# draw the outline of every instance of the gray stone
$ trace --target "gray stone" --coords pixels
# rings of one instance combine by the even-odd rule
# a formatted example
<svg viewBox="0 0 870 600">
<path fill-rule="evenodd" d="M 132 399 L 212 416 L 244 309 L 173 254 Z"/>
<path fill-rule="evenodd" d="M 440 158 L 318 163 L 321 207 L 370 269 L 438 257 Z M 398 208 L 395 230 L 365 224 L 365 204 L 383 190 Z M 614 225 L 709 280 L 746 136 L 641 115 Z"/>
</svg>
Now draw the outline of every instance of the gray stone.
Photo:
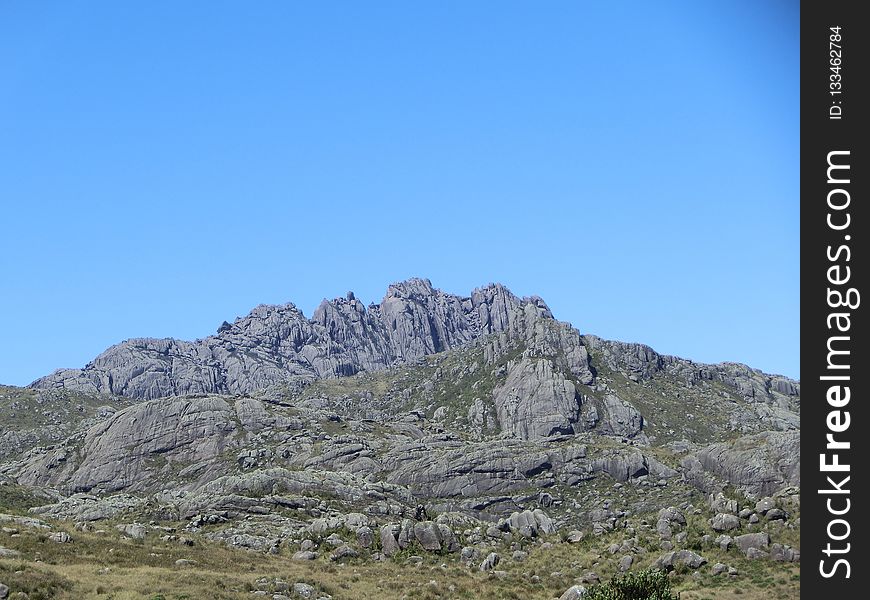
<svg viewBox="0 0 870 600">
<path fill-rule="evenodd" d="M 714 541 L 719 546 L 722 551 L 727 551 L 733 542 L 733 537 L 726 535 L 719 535 Z"/>
<path fill-rule="evenodd" d="M 670 522 L 666 519 L 661 518 L 657 522 L 656 527 L 656 531 L 661 539 L 668 540 L 672 537 L 673 533 L 672 528 Z"/>
<path fill-rule="evenodd" d="M 738 517 L 732 514 L 723 513 L 719 513 L 710 520 L 710 522 L 712 529 L 718 532 L 731 531 L 740 527 L 740 521 Z"/>
<path fill-rule="evenodd" d="M 314 587 L 309 584 L 305 583 L 298 582 L 293 584 L 293 592 L 297 597 L 305 599 L 311 599 L 316 598 L 317 591 Z"/>
<path fill-rule="evenodd" d="M 426 522 L 416 523 L 413 528 L 414 536 L 423 549 L 432 552 L 436 552 L 441 550 L 441 534 L 438 525 L 430 520 Z"/>
<path fill-rule="evenodd" d="M 61 371 L 36 382 L 28 391 L 4 387 L 2 402 L 41 421 L 41 431 L 12 421 L 0 436 L 0 484 L 59 491 L 58 499 L 31 511 L 47 519 L 70 520 L 91 531 L 107 520 L 106 529 L 135 515 L 151 525 L 125 524 L 117 530 L 128 537 L 153 533 L 168 544 L 183 535 L 259 552 L 293 551 L 301 538 L 320 539 L 327 553 L 348 543 L 376 558 L 419 546 L 430 552 L 458 552 L 462 543 L 485 551 L 462 559 L 478 565 L 490 547 L 519 551 L 556 532 L 557 523 L 538 507 L 559 511 L 558 524 L 587 527 L 595 535 L 647 537 L 655 528 L 668 552 L 689 546 L 685 516 L 701 514 L 697 498 L 709 501 L 714 529 L 734 532 L 737 503 L 720 492 L 730 484 L 750 498 L 775 497 L 781 506 L 759 507 L 768 529 L 798 527 L 798 521 L 781 523 L 778 511 L 799 511 L 799 383 L 734 364 L 704 365 L 660 354 L 643 345 L 600 340 L 556 320 L 540 298 L 519 298 L 495 284 L 461 297 L 436 290 L 428 281 L 415 279 L 391 286 L 381 303 L 365 306 L 353 295 L 322 303 L 309 319 L 291 305 L 258 307 L 245 317 L 221 326 L 216 335 L 192 342 L 134 338 L 109 349 L 82 369 Z M 692 415 L 656 424 L 656 433 L 682 441 L 664 446 L 647 438 L 644 417 L 628 400 L 655 392 L 658 380 Z M 615 556 L 638 555 L 641 544 L 625 542 L 607 549 Z M 679 453 L 679 472 L 653 457 L 661 452 Z M 639 525 L 635 516 L 662 508 L 655 520 Z M 775 548 L 772 557 L 789 561 L 787 549 Z M 172 531 L 157 524 L 181 522 L 184 531 Z M 573 531 L 563 538 L 575 544 L 583 535 Z M 713 536 L 706 535 L 700 547 L 711 549 Z M 298 550 L 315 554 L 310 540 Z"/>
<path fill-rule="evenodd" d="M 687 479 L 700 487 L 709 487 L 708 475 L 719 477 L 752 495 L 758 495 L 772 493 L 789 486 L 800 486 L 800 480 L 800 450 L 800 431 L 766 431 L 741 437 L 733 441 L 715 443 L 702 449 L 694 456 L 682 460 Z"/>
<path fill-rule="evenodd" d="M 581 585 L 574 585 L 569 588 L 560 596 L 559 600 L 580 600 L 586 596 L 587 591 L 585 587 Z"/>
<path fill-rule="evenodd" d="M 734 543 L 745 556 L 751 548 L 758 550 L 762 548 L 767 548 L 770 542 L 770 536 L 765 532 L 758 532 L 741 535 L 734 538 Z"/>
<path fill-rule="evenodd" d="M 174 562 L 176 566 L 181 567 L 193 566 L 197 564 L 197 561 L 186 559 L 178 559 Z"/>
<path fill-rule="evenodd" d="M 256 307 L 246 318 L 222 325 L 217 334 L 194 342 L 165 339 L 132 339 L 110 348 L 82 369 L 60 370 L 32 384 L 42 390 L 62 387 L 90 393 L 99 392 L 143 399 L 189 394 L 245 394 L 273 385 L 292 384 L 304 379 L 325 378 L 384 369 L 399 361 L 409 361 L 464 345 L 482 335 L 504 332 L 534 336 L 534 328 L 526 331 L 527 319 L 553 318 L 541 299 L 520 299 L 498 284 L 474 291 L 469 299 L 435 290 L 427 279 L 412 279 L 390 286 L 382 302 L 367 309 L 354 297 L 322 302 L 309 320 L 293 305 Z M 549 341 L 570 342 L 563 351 L 566 363 L 585 384 L 592 381 L 585 349 L 576 330 Z"/>
<path fill-rule="evenodd" d="M 532 511 L 513 512 L 510 516 L 503 524 L 505 528 L 512 532 L 528 538 L 535 537 L 540 534 L 547 534 L 554 533 L 556 529 L 551 519 L 540 509 Z"/>
<path fill-rule="evenodd" d="M 720 492 L 716 494 L 710 494 L 709 501 L 710 507 L 714 512 L 718 513 L 737 514 L 739 507 L 737 500 L 731 499 L 725 496 Z"/>
<path fill-rule="evenodd" d="M 329 557 L 331 561 L 339 561 L 350 558 L 357 558 L 360 554 L 350 546 L 344 545 L 337 548 L 331 553 Z"/>
<path fill-rule="evenodd" d="M 585 537 L 584 532 L 577 530 L 572 530 L 567 534 L 566 539 L 567 543 L 573 544 L 580 543 Z"/>
<path fill-rule="evenodd" d="M 388 525 L 384 525 L 380 530 L 381 550 L 387 556 L 391 556 L 400 550 L 397 538 L 400 530 L 400 526 L 393 524 Z"/>
<path fill-rule="evenodd" d="M 490 552 L 481 564 L 479 568 L 480 571 L 487 572 L 493 570 L 500 561 L 500 556 L 494 552 Z"/>
<path fill-rule="evenodd" d="M 787 514 L 784 510 L 777 508 L 773 508 L 768 510 L 765 515 L 767 519 L 771 521 L 778 520 L 784 520 L 787 518 Z"/>
<path fill-rule="evenodd" d="M 374 542 L 374 533 L 371 528 L 364 526 L 357 529 L 356 533 L 357 537 L 357 541 L 360 547 L 365 548 L 370 548 Z"/>
<path fill-rule="evenodd" d="M 671 570 L 681 566 L 686 568 L 697 569 L 708 561 L 705 558 L 689 550 L 681 550 L 677 551 L 671 551 L 660 556 L 655 562 L 653 567 L 662 570 Z"/>
<path fill-rule="evenodd" d="M 125 524 L 117 525 L 116 529 L 126 536 L 133 539 L 145 539 L 147 532 L 146 526 L 136 523 L 133 524 Z"/>
<path fill-rule="evenodd" d="M 800 553 L 789 546 L 776 543 L 770 545 L 770 551 L 769 555 L 772 560 L 780 562 L 799 562 L 800 558 Z"/>
<path fill-rule="evenodd" d="M 768 553 L 755 547 L 751 547 L 746 550 L 745 555 L 748 559 L 762 559 L 768 557 Z"/>
<path fill-rule="evenodd" d="M 770 497 L 765 497 L 758 501 L 755 506 L 755 511 L 763 516 L 770 510 L 776 507 L 776 503 L 774 499 Z"/>
<path fill-rule="evenodd" d="M 687 521 L 682 511 L 673 506 L 661 509 L 658 514 L 658 518 L 672 524 L 686 525 Z"/>
</svg>

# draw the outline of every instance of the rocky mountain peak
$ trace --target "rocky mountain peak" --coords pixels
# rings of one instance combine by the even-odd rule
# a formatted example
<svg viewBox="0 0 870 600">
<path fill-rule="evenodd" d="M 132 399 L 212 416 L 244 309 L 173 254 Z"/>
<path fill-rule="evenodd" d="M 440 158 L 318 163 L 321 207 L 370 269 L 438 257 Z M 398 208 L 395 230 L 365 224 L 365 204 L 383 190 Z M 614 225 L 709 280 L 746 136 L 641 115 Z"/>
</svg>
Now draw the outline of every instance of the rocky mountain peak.
<svg viewBox="0 0 870 600">
<path fill-rule="evenodd" d="M 107 393 L 141 399 L 150 399 L 188 393 L 247 393 L 276 384 L 287 384 L 382 370 L 400 362 L 413 362 L 423 357 L 463 346 L 484 335 L 511 330 L 518 335 L 523 328 L 512 327 L 522 320 L 522 306 L 533 307 L 533 318 L 553 319 L 541 298 L 520 299 L 499 283 L 475 290 L 470 297 L 461 297 L 434 288 L 428 279 L 413 278 L 390 285 L 382 301 L 366 308 L 351 291 L 344 297 L 322 301 L 309 320 L 293 303 L 257 306 L 246 316 L 222 324 L 215 335 L 191 342 L 172 339 L 131 339 L 111 347 L 81 369 L 62 369 L 31 384 L 37 388 L 64 388 L 78 391 Z"/>
<path fill-rule="evenodd" d="M 429 296 L 443 295 L 444 293 L 434 288 L 430 280 L 426 278 L 418 278 L 414 277 L 406 280 L 389 285 L 385 298 L 394 297 L 409 299 L 428 297 Z"/>
<path fill-rule="evenodd" d="M 544 300 L 536 296 L 521 299 L 500 283 L 474 289 L 469 296 L 458 296 L 434 288 L 428 279 L 414 278 L 390 285 L 381 303 L 365 306 L 351 291 L 343 297 L 322 301 L 309 320 L 294 304 L 256 306 L 247 316 L 222 324 L 216 335 L 193 341 L 146 338 L 129 339 L 106 350 L 83 368 L 60 370 L 33 383 L 31 387 L 113 395 L 142 400 L 197 394 L 250 394 L 269 388 L 298 388 L 319 380 L 386 371 L 398 365 L 415 365 L 428 356 L 476 348 L 482 353 L 483 369 L 478 359 L 459 365 L 473 391 L 463 411 L 475 435 L 493 428 L 522 439 L 534 439 L 591 430 L 643 440 L 657 407 L 643 405 L 644 396 L 633 397 L 632 389 L 616 392 L 612 386 L 615 380 L 643 385 L 662 378 L 693 387 L 708 381 L 734 391 L 738 397 L 752 403 L 754 418 L 735 410 L 728 427 L 747 427 L 747 419 L 759 418 L 772 430 L 787 430 L 799 427 L 799 384 L 781 377 L 769 376 L 739 364 L 699 365 L 679 358 L 661 355 L 648 346 L 609 341 L 580 333 L 569 324 L 557 321 Z M 682 392 L 674 391 L 677 405 Z"/>
</svg>

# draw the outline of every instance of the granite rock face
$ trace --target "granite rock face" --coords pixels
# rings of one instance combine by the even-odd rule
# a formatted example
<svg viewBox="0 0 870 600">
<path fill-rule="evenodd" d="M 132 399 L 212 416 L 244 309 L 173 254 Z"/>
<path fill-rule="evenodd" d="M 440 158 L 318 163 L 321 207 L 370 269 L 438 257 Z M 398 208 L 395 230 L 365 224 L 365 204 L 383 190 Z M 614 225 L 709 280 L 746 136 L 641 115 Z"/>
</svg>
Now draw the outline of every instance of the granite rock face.
<svg viewBox="0 0 870 600">
<path fill-rule="evenodd" d="M 691 388 L 705 382 L 720 384 L 733 392 L 735 396 L 747 403 L 749 409 L 731 418 L 739 426 L 752 421 L 761 421 L 766 429 L 786 431 L 799 429 L 800 383 L 784 377 L 766 374 L 739 363 L 701 364 L 681 358 L 659 354 L 649 347 L 642 344 L 605 340 L 593 335 L 583 335 L 583 342 L 589 352 L 594 353 L 600 362 L 612 371 L 621 373 L 633 381 L 641 383 L 664 376 Z"/>
<path fill-rule="evenodd" d="M 540 298 L 519 299 L 500 284 L 476 290 L 467 298 L 435 290 L 427 279 L 413 279 L 390 286 L 382 302 L 365 307 L 353 294 L 330 301 L 324 300 L 309 320 L 292 303 L 281 306 L 258 306 L 247 316 L 221 326 L 216 335 L 192 342 L 169 339 L 134 338 L 109 348 L 82 369 L 62 369 L 31 384 L 37 388 L 64 388 L 86 392 L 98 392 L 132 398 L 147 399 L 190 394 L 244 394 L 273 385 L 350 375 L 363 371 L 378 371 L 401 362 L 412 362 L 424 356 L 456 348 L 483 335 L 502 332 L 525 333 L 530 321 L 553 318 Z M 575 330 L 572 361 L 583 362 L 585 355 Z M 585 372 L 586 366 L 578 363 L 576 370 Z"/>
<path fill-rule="evenodd" d="M 561 433 L 574 434 L 576 424 L 580 423 L 581 397 L 574 384 L 556 371 L 551 361 L 547 359 L 534 360 L 525 358 L 517 363 L 509 365 L 507 379 L 503 385 L 496 389 L 493 398 L 501 428 L 522 439 L 534 439 Z"/>
<path fill-rule="evenodd" d="M 260 403 L 251 399 L 237 400 L 235 408 L 225 399 L 217 397 L 199 398 L 173 398 L 137 404 L 88 429 L 84 435 L 80 449 L 60 449 L 35 460 L 19 473 L 18 480 L 27 485 L 57 485 L 62 482 L 73 491 L 86 491 L 96 488 L 109 492 L 121 490 L 135 490 L 144 486 L 158 474 L 163 467 L 174 465 L 206 464 L 222 452 L 241 445 L 235 434 L 248 428 L 255 429 L 264 423 L 252 420 L 251 407 Z M 205 478 L 220 474 L 206 468 L 200 474 Z M 63 464 L 63 469 L 51 468 L 53 463 Z"/>
<path fill-rule="evenodd" d="M 315 381 L 383 371 L 403 365 L 413 365 L 430 356 L 471 347 L 482 348 L 484 365 L 498 365 L 505 355 L 511 357 L 496 375 L 492 392 L 474 399 L 463 411 L 475 425 L 478 437 L 488 431 L 502 431 L 524 440 L 593 430 L 629 438 L 642 437 L 646 422 L 638 408 L 620 392 L 600 382 L 589 354 L 594 353 L 600 365 L 642 385 L 663 378 L 691 388 L 710 381 L 727 387 L 741 402 L 740 407 L 724 406 L 730 429 L 751 433 L 759 428 L 786 431 L 799 429 L 799 383 L 735 364 L 699 365 L 683 359 L 659 354 L 647 346 L 602 340 L 594 336 L 582 335 L 571 325 L 556 320 L 543 300 L 537 297 L 519 298 L 498 283 L 473 291 L 470 296 L 459 296 L 436 290 L 426 279 L 412 279 L 390 286 L 381 303 L 364 306 L 351 292 L 345 297 L 322 302 L 309 320 L 293 305 L 256 307 L 249 315 L 230 324 L 225 322 L 214 336 L 191 342 L 171 339 L 131 339 L 108 349 L 83 368 L 60 370 L 31 384 L 37 390 L 64 390 L 141 400 L 201 394 L 250 394 L 269 388 L 299 389 Z M 27 433 L 5 434 L 11 443 L 25 444 Z M 449 409 L 442 406 L 439 418 L 446 418 Z"/>
<path fill-rule="evenodd" d="M 716 443 L 705 447 L 683 460 L 686 476 L 696 484 L 698 488 L 710 491 L 719 487 L 710 477 L 731 483 L 753 498 L 769 495 L 783 488 L 800 486 L 800 431 L 770 431 L 741 437 L 733 441 Z"/>
</svg>

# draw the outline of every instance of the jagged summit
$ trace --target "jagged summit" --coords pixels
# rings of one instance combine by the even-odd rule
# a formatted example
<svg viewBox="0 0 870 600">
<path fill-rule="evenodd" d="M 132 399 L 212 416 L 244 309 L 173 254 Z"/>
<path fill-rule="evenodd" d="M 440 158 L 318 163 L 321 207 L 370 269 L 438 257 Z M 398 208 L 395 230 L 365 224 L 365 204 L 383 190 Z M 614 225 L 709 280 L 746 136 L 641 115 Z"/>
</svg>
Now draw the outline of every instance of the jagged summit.
<svg viewBox="0 0 870 600">
<path fill-rule="evenodd" d="M 63 369 L 34 382 L 31 387 L 116 395 L 143 400 L 190 394 L 247 394 L 269 387 L 382 371 L 400 364 L 412 364 L 429 355 L 463 348 L 479 341 L 486 347 L 488 361 L 519 347 L 529 359 L 515 363 L 505 377 L 516 389 L 517 405 L 499 419 L 515 425 L 517 435 L 534 437 L 577 427 L 578 421 L 602 418 L 602 414 L 582 414 L 576 389 L 562 390 L 564 376 L 583 386 L 596 382 L 596 369 L 605 366 L 638 382 L 666 372 L 691 385 L 703 380 L 716 380 L 738 390 L 743 397 L 762 399 L 774 412 L 790 408 L 791 398 L 799 396 L 799 384 L 786 378 L 768 376 L 739 364 L 701 365 L 675 357 L 660 355 L 646 345 L 612 342 L 579 333 L 572 325 L 557 321 L 544 300 L 537 296 L 521 298 L 497 282 L 474 290 L 466 297 L 437 290 L 428 279 L 413 278 L 390 285 L 382 301 L 365 306 L 351 291 L 343 297 L 322 301 L 309 319 L 293 303 L 257 306 L 246 316 L 222 324 L 215 335 L 193 341 L 146 338 L 130 339 L 109 348 L 81 369 Z M 620 403 L 604 398 L 597 413 L 621 413 Z M 781 421 L 776 428 L 789 427 L 792 420 L 777 414 L 770 417 Z M 546 364 L 530 361 L 534 357 L 548 357 Z M 590 358 L 592 349 L 597 354 L 598 368 Z M 528 403 L 545 405 L 543 422 L 540 407 Z"/>
<path fill-rule="evenodd" d="M 107 393 L 141 399 L 149 399 L 189 393 L 246 393 L 275 384 L 350 375 L 363 371 L 377 371 L 396 364 L 462 346 L 484 335 L 507 330 L 518 309 L 528 306 L 537 318 L 553 319 L 549 310 L 540 298 L 520 299 L 498 283 L 474 290 L 469 297 L 456 296 L 434 288 L 428 279 L 414 278 L 390 285 L 381 303 L 365 307 L 350 291 L 346 297 L 323 301 L 309 320 L 294 304 L 256 306 L 247 316 L 230 323 L 224 322 L 213 336 L 191 342 L 172 339 L 139 338 L 127 340 L 106 350 L 82 369 L 62 369 L 31 384 L 37 388 L 65 388 L 79 391 Z"/>
</svg>

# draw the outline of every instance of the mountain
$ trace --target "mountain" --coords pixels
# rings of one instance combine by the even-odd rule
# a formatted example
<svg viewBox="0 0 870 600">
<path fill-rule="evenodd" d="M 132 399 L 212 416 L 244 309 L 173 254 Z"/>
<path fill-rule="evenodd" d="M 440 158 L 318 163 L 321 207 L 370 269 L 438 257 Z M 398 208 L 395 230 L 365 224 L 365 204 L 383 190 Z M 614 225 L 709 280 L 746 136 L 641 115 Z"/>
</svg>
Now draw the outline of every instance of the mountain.
<svg viewBox="0 0 870 600">
<path fill-rule="evenodd" d="M 382 302 L 365 307 L 352 293 L 332 301 L 324 300 L 309 320 L 292 303 L 281 306 L 257 306 L 247 317 L 221 325 L 216 335 L 192 342 L 169 339 L 133 339 L 111 347 L 82 369 L 60 370 L 31 384 L 37 388 L 62 388 L 119 395 L 142 400 L 191 393 L 245 394 L 276 384 L 303 383 L 318 379 L 380 371 L 397 364 L 413 362 L 425 356 L 458 348 L 484 335 L 506 332 L 519 336 L 524 316 L 551 319 L 549 310 L 540 298 L 520 299 L 498 284 L 474 291 L 470 297 L 458 297 L 433 288 L 429 280 L 413 279 L 390 286 Z M 584 355 L 572 356 L 580 377 L 591 382 Z"/>
<path fill-rule="evenodd" d="M 0 481 L 26 499 L 31 513 L 54 520 L 142 527 L 143 536 L 165 526 L 232 547 L 292 554 L 327 548 L 325 537 L 342 534 L 350 553 L 378 558 L 408 547 L 451 554 L 466 546 L 460 561 L 480 563 L 477 556 L 525 540 L 536 545 L 553 536 L 645 536 L 664 551 L 730 552 L 724 533 L 780 536 L 776 555 L 796 560 L 794 529 L 799 520 L 800 383 L 734 363 L 708 365 L 658 353 L 645 345 L 603 340 L 557 320 L 541 297 L 518 298 L 502 285 L 488 285 L 462 297 L 442 292 L 422 278 L 391 285 L 381 303 L 365 306 L 352 295 L 322 303 L 308 319 L 293 304 L 260 307 L 202 340 L 131 339 L 108 349 L 83 368 L 59 370 L 24 388 L 0 388 Z M 750 559 L 742 549 L 729 562 Z"/>
</svg>

